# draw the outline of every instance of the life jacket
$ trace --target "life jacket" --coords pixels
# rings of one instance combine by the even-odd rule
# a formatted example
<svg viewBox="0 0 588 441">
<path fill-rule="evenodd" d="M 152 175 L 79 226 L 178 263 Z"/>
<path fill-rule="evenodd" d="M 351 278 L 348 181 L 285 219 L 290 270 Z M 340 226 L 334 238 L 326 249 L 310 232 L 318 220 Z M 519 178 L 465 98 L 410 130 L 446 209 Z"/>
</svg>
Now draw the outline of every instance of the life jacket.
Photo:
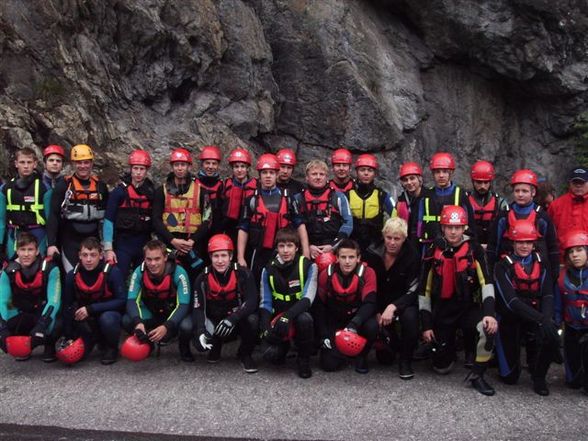
<svg viewBox="0 0 588 441">
<path fill-rule="evenodd" d="M 321 245 L 330 243 L 336 238 L 340 228 L 343 223 L 343 220 L 338 208 L 336 198 L 336 190 L 329 186 L 319 195 L 315 197 L 309 189 L 304 189 L 302 192 L 304 204 L 302 208 L 306 214 L 307 220 L 306 225 L 309 237 L 309 242 L 314 245 Z"/>
<path fill-rule="evenodd" d="M 558 281 L 560 292 L 562 296 L 562 301 L 563 317 L 566 324 L 576 328 L 588 328 L 588 286 L 576 286 L 570 279 L 567 269 L 561 269 Z"/>
<path fill-rule="evenodd" d="M 359 195 L 355 189 L 350 190 L 348 194 L 350 209 L 354 220 L 353 231 L 353 237 L 363 245 L 381 237 L 381 231 L 383 226 L 384 214 L 383 204 L 380 202 L 384 192 L 375 187 L 371 192 L 368 197 L 364 199 Z"/>
<path fill-rule="evenodd" d="M 341 186 L 333 179 L 332 178 L 329 182 L 329 186 L 335 190 L 343 193 L 346 194 L 355 187 L 355 182 L 353 179 L 349 179 L 345 185 Z"/>
<path fill-rule="evenodd" d="M 95 281 L 92 285 L 87 285 L 82 276 L 80 269 L 80 264 L 78 263 L 74 268 L 73 272 L 74 278 L 74 289 L 76 296 L 81 305 L 87 305 L 99 301 L 107 300 L 112 298 L 113 294 L 108 285 L 108 276 L 112 268 L 110 264 L 104 262 L 103 267 Z"/>
<path fill-rule="evenodd" d="M 18 189 L 18 179 L 14 178 L 6 184 L 5 190 L 6 196 L 6 220 L 9 228 L 11 227 L 28 228 L 40 226 L 44 226 L 46 222 L 44 210 L 45 209 L 43 200 L 46 192 L 46 187 L 42 181 L 41 177 L 38 176 L 30 181 L 26 189 Z"/>
<path fill-rule="evenodd" d="M 427 242 L 434 239 L 439 229 L 440 216 L 443 206 L 429 195 L 424 198 L 424 210 L 422 219 L 423 227 L 422 234 L 420 238 L 421 242 Z M 456 184 L 453 193 L 453 205 L 460 206 L 461 194 L 461 188 Z M 430 190 L 434 192 L 434 189 Z"/>
<path fill-rule="evenodd" d="M 97 177 L 91 176 L 89 180 L 90 182 L 88 186 L 84 186 L 76 176 L 74 175 L 65 177 L 67 188 L 64 200 L 61 206 L 61 214 L 62 218 L 72 222 L 76 230 L 80 233 L 86 234 L 92 232 L 79 224 L 93 224 L 92 230 L 96 228 L 97 223 L 103 219 L 105 214 L 105 203 L 99 190 L 99 181 Z"/>
<path fill-rule="evenodd" d="M 250 178 L 245 182 L 243 186 L 235 185 L 233 178 L 229 178 L 225 180 L 224 189 L 224 197 L 226 204 L 225 216 L 230 219 L 235 220 L 240 219 L 245 200 L 254 194 L 257 187 L 257 178 Z"/>
<path fill-rule="evenodd" d="M 147 194 L 139 194 L 134 186 L 125 182 L 121 182 L 120 186 L 125 190 L 125 196 L 122 203 L 119 205 L 115 222 L 115 230 L 120 231 L 139 233 L 147 233 L 151 231 L 152 211 L 152 196 Z M 145 182 L 143 186 L 148 185 Z"/>
<path fill-rule="evenodd" d="M 208 266 L 205 268 L 204 273 L 206 287 L 204 291 L 206 299 L 206 311 L 212 318 L 223 318 L 231 314 L 233 310 L 237 308 L 241 303 L 241 295 L 238 280 L 238 266 L 235 262 L 230 268 L 229 279 L 226 284 L 222 285 L 217 278 L 212 267 Z"/>
<path fill-rule="evenodd" d="M 272 295 L 273 303 L 275 312 L 281 312 L 286 310 L 295 302 L 302 299 L 304 286 L 306 282 L 306 276 L 312 263 L 308 259 L 303 256 L 297 256 L 297 261 L 286 267 L 290 270 L 285 272 L 277 260 L 274 258 L 266 268 L 269 283 Z"/>
<path fill-rule="evenodd" d="M 404 220 L 408 223 L 409 221 L 411 210 L 411 206 L 407 195 L 404 190 L 399 197 L 396 207 L 397 213 L 400 218 Z"/>
<path fill-rule="evenodd" d="M 346 288 L 343 283 L 343 277 L 337 269 L 337 264 L 330 264 L 327 268 L 327 306 L 329 309 L 329 314 L 338 321 L 350 318 L 359 308 L 362 302 L 362 290 L 365 283 L 364 278 L 366 264 L 359 263 L 351 276 L 351 280 Z"/>
<path fill-rule="evenodd" d="M 168 231 L 172 233 L 180 233 L 191 234 L 196 232 L 202 224 L 202 217 L 200 205 L 200 197 L 201 187 L 197 182 L 191 181 L 187 192 L 182 195 L 173 195 L 167 190 L 168 183 L 163 186 L 165 200 L 162 220 Z"/>
<path fill-rule="evenodd" d="M 45 304 L 46 298 L 46 291 L 48 280 L 48 276 L 54 265 L 40 257 L 32 264 L 37 266 L 37 270 L 32 277 L 24 277 L 21 265 L 15 261 L 10 262 L 5 271 L 9 278 L 12 294 L 11 302 L 13 307 L 21 311 L 32 313 Z"/>
<path fill-rule="evenodd" d="M 538 253 L 532 253 L 532 264 L 530 273 L 528 273 L 520 262 L 513 259 L 507 254 L 504 259 L 511 269 L 512 277 L 511 281 L 516 292 L 519 297 L 535 300 L 532 305 L 537 306 L 536 298 L 537 299 L 541 297 L 542 260 Z"/>
<path fill-rule="evenodd" d="M 208 194 L 209 200 L 212 205 L 216 205 L 220 196 L 222 195 L 223 182 L 220 178 L 216 179 L 212 185 L 208 185 L 204 182 L 207 180 L 196 177 L 195 179 L 200 185 Z"/>
<path fill-rule="evenodd" d="M 177 296 L 176 287 L 173 281 L 176 265 L 175 261 L 169 259 L 166 263 L 164 272 L 159 282 L 153 281 L 145 267 L 145 262 L 141 266 L 142 275 L 141 280 L 141 299 L 150 310 L 155 314 L 167 316 L 176 307 Z"/>
<path fill-rule="evenodd" d="M 478 237 L 480 243 L 488 243 L 488 232 L 491 222 L 497 217 L 499 206 L 497 193 L 490 193 L 490 197 L 488 201 L 485 205 L 480 205 L 473 194 L 468 194 L 468 198 L 473 209 L 474 213 L 474 219 L 476 226 L 476 230 Z"/>
<path fill-rule="evenodd" d="M 281 191 L 281 198 L 279 208 L 277 212 L 270 211 L 266 206 L 260 192 L 256 189 L 254 193 L 254 200 L 255 206 L 250 221 L 250 233 L 254 236 L 249 239 L 249 243 L 260 244 L 262 248 L 269 249 L 273 249 L 274 245 L 275 235 L 279 229 L 284 228 L 290 224 L 289 216 L 289 199 L 287 190 Z M 253 240 L 259 238 L 259 241 Z"/>
<path fill-rule="evenodd" d="M 457 299 L 468 301 L 472 299 L 473 292 L 479 285 L 476 273 L 476 264 L 471 247 L 470 242 L 466 241 L 454 252 L 452 256 L 446 256 L 443 250 L 435 246 L 433 253 L 433 268 L 437 276 L 440 283 L 438 287 L 439 297 L 444 300 L 450 299 L 457 295 Z"/>
<path fill-rule="evenodd" d="M 510 225 L 517 221 L 519 218 L 516 217 L 515 210 L 510 208 L 510 205 L 507 209 L 508 213 L 507 218 L 507 223 L 505 227 L 505 235 L 508 230 Z M 537 221 L 537 213 L 541 210 L 541 206 L 537 205 L 529 214 L 525 219 L 533 223 L 538 228 Z"/>
</svg>

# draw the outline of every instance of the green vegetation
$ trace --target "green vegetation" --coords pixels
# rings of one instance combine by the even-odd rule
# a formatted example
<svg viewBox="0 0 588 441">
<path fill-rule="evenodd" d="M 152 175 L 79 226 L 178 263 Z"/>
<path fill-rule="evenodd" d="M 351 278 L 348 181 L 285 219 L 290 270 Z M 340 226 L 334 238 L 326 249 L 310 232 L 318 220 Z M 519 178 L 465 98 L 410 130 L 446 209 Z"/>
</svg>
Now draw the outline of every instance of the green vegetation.
<svg viewBox="0 0 588 441">
<path fill-rule="evenodd" d="M 63 102 L 66 94 L 65 88 L 57 79 L 53 78 L 47 78 L 40 81 L 35 82 L 33 86 L 33 90 L 36 98 L 45 101 L 52 106 L 57 105 Z"/>
</svg>

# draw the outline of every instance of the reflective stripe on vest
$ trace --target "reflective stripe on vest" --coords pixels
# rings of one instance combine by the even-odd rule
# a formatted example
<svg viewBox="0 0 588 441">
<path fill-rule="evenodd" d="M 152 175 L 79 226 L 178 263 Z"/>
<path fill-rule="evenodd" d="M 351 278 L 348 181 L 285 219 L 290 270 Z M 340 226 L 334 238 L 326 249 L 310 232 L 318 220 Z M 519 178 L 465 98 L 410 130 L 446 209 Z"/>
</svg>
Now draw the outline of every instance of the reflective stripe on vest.
<svg viewBox="0 0 588 441">
<path fill-rule="evenodd" d="M 34 201 L 30 204 L 17 205 L 12 203 L 12 188 L 8 188 L 7 193 L 6 212 L 16 211 L 29 211 L 35 213 L 36 225 L 45 225 L 45 220 L 43 216 L 44 206 L 43 202 L 40 198 L 40 191 L 41 179 L 35 179 L 34 192 Z"/>
<path fill-rule="evenodd" d="M 424 201 L 425 207 L 424 215 L 422 220 L 426 223 L 431 222 L 440 222 L 440 213 L 436 215 L 431 213 L 430 206 L 429 200 L 430 202 L 430 197 L 426 197 Z M 459 206 L 460 198 L 460 194 L 461 190 L 459 186 L 456 186 L 454 194 L 454 198 L 453 205 Z M 426 238 L 426 232 L 425 235 Z"/>
<path fill-rule="evenodd" d="M 172 232 L 192 234 L 196 232 L 202 223 L 202 217 L 200 209 L 200 185 L 194 181 L 192 181 L 188 190 L 184 195 L 171 195 L 167 190 L 167 184 L 163 186 L 165 202 L 162 220 L 168 231 Z"/>
<path fill-rule="evenodd" d="M 349 204 L 352 215 L 355 219 L 372 219 L 381 214 L 380 193 L 378 189 L 374 189 L 371 194 L 367 199 L 363 199 L 358 195 L 356 190 L 351 190 L 349 193 Z"/>
<path fill-rule="evenodd" d="M 293 294 L 284 294 L 276 292 L 274 277 L 271 273 L 269 277 L 269 282 L 272 293 L 273 298 L 281 301 L 288 302 L 295 300 L 300 300 L 302 297 L 305 282 L 304 277 L 304 257 L 300 255 L 298 263 L 298 277 L 300 290 Z"/>
</svg>

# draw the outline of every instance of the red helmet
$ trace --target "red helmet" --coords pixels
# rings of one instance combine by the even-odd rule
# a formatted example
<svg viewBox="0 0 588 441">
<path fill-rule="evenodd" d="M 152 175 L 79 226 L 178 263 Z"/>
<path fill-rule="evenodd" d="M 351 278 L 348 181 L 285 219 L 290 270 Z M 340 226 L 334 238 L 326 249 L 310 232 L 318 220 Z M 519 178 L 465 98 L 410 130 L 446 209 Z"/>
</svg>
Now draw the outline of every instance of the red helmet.
<svg viewBox="0 0 588 441">
<path fill-rule="evenodd" d="M 367 342 L 366 338 L 356 333 L 350 331 L 344 330 L 338 330 L 335 335 L 335 343 L 336 347 L 342 354 L 347 356 L 354 357 L 360 354 L 364 348 Z"/>
<path fill-rule="evenodd" d="M 495 176 L 495 171 L 494 166 L 489 161 L 480 160 L 472 165 L 471 170 L 471 179 L 477 181 L 490 181 L 494 180 Z"/>
<path fill-rule="evenodd" d="M 324 253 L 320 254 L 316 257 L 315 262 L 318 268 L 319 272 L 325 270 L 330 264 L 334 264 L 336 261 L 336 257 L 334 253 L 330 252 L 326 253 Z"/>
<path fill-rule="evenodd" d="M 566 250 L 573 247 L 582 246 L 588 246 L 588 232 L 581 230 L 572 230 L 565 235 L 562 241 L 562 247 Z"/>
<path fill-rule="evenodd" d="M 516 171 L 512 176 L 510 181 L 511 185 L 520 184 L 530 184 L 536 188 L 538 184 L 538 179 L 536 174 L 532 170 L 528 169 L 521 169 Z"/>
<path fill-rule="evenodd" d="M 341 163 L 343 164 L 347 164 L 351 165 L 352 163 L 352 155 L 350 151 L 344 148 L 339 148 L 332 153 L 331 158 L 331 164 Z"/>
<path fill-rule="evenodd" d="M 296 155 L 294 151 L 290 149 L 282 149 L 277 152 L 276 156 L 280 165 L 291 165 L 293 168 L 297 163 Z"/>
<path fill-rule="evenodd" d="M 406 162 L 408 163 L 403 163 L 400 168 L 399 177 L 401 178 L 405 176 L 411 175 L 415 175 L 422 176 L 422 169 L 420 165 L 418 163 L 414 162 Z"/>
<path fill-rule="evenodd" d="M 228 161 L 230 164 L 238 162 L 247 163 L 245 164 L 251 165 L 252 163 L 251 155 L 249 151 L 241 147 L 237 147 L 231 151 L 228 157 Z"/>
<path fill-rule="evenodd" d="M 540 236 L 539 232 L 538 232 L 534 223 L 527 219 L 519 219 L 509 225 L 509 227 L 505 237 L 513 241 L 533 241 L 539 238 Z"/>
<path fill-rule="evenodd" d="M 440 219 L 440 225 L 453 225 L 464 226 L 468 224 L 468 218 L 466 210 L 460 206 L 451 205 L 447 205 L 442 208 Z"/>
<path fill-rule="evenodd" d="M 378 162 L 376 157 L 372 154 L 362 154 L 356 159 L 355 163 L 355 167 L 356 169 L 360 167 L 370 167 L 377 170 L 378 168 Z"/>
<path fill-rule="evenodd" d="M 15 357 L 22 358 L 29 357 L 32 351 L 31 338 L 30 336 L 10 336 L 6 338 L 6 345 L 7 353 Z"/>
<path fill-rule="evenodd" d="M 43 154 L 43 156 L 46 157 L 52 154 L 56 154 L 61 156 L 61 157 L 65 158 L 65 153 L 64 148 L 58 145 L 49 145 L 44 149 Z"/>
<path fill-rule="evenodd" d="M 204 146 L 199 156 L 199 160 L 201 161 L 208 160 L 216 160 L 220 162 L 222 158 L 220 148 L 217 146 L 212 145 L 210 146 Z"/>
<path fill-rule="evenodd" d="M 139 165 L 149 167 L 152 165 L 151 155 L 145 150 L 137 149 L 130 153 L 128 160 L 128 164 L 132 166 L 133 165 Z"/>
<path fill-rule="evenodd" d="M 186 162 L 190 164 L 192 164 L 192 157 L 189 151 L 184 148 L 175 148 L 171 153 L 169 162 L 171 163 L 169 164 L 176 162 Z"/>
<path fill-rule="evenodd" d="M 208 243 L 208 253 L 212 253 L 216 251 L 222 251 L 226 250 L 229 251 L 233 251 L 234 247 L 232 239 L 228 235 L 224 234 L 216 234 L 211 237 Z"/>
<path fill-rule="evenodd" d="M 289 341 L 291 340 L 295 337 L 295 333 L 296 334 L 294 325 L 291 322 L 289 325 L 289 331 L 287 335 L 282 339 L 285 341 Z M 272 319 L 271 324 L 272 329 L 277 323 L 284 313 L 283 312 L 278 314 Z"/>
<path fill-rule="evenodd" d="M 266 153 L 267 154 L 262 154 L 259 158 L 257 162 L 256 168 L 258 171 L 265 170 L 279 170 L 280 166 L 278 160 L 274 154 Z"/>
<path fill-rule="evenodd" d="M 61 361 L 67 364 L 74 364 L 78 362 L 83 358 L 85 351 L 85 346 L 82 338 L 78 338 L 74 340 L 70 339 L 63 338 L 57 343 L 56 357 Z"/>
<path fill-rule="evenodd" d="M 455 170 L 455 162 L 454 157 L 450 153 L 444 152 L 437 152 L 431 158 L 429 166 L 430 170 L 440 169 L 444 169 Z"/>
<path fill-rule="evenodd" d="M 139 340 L 136 335 L 132 335 L 126 339 L 121 346 L 120 352 L 123 357 L 128 359 L 128 360 L 137 362 L 146 359 L 149 355 L 151 351 L 151 345 L 148 343 L 144 343 Z"/>
</svg>

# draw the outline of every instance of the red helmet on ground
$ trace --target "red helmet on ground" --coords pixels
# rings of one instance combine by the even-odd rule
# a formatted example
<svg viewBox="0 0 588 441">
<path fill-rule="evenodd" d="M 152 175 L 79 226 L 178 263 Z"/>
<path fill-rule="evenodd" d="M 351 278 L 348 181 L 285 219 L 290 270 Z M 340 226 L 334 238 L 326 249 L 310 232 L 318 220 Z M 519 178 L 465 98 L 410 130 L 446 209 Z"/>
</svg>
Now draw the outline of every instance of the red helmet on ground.
<svg viewBox="0 0 588 441">
<path fill-rule="evenodd" d="M 528 184 L 533 186 L 537 189 L 538 183 L 538 179 L 536 174 L 532 170 L 528 169 L 521 169 L 514 172 L 511 178 L 510 185 L 523 184 Z"/>
<path fill-rule="evenodd" d="M 43 156 L 46 157 L 52 154 L 56 154 L 61 156 L 61 157 L 65 158 L 65 153 L 64 148 L 58 145 L 49 145 L 44 149 L 43 154 Z"/>
<path fill-rule="evenodd" d="M 190 164 L 192 164 L 192 157 L 190 153 L 187 149 L 183 148 L 175 148 L 171 153 L 169 162 L 171 163 L 169 164 L 176 162 L 186 162 Z"/>
<path fill-rule="evenodd" d="M 489 161 L 480 160 L 472 165 L 471 170 L 471 179 L 477 181 L 490 181 L 494 180 L 495 176 L 495 171 L 494 166 Z"/>
<path fill-rule="evenodd" d="M 451 205 L 447 205 L 442 208 L 440 219 L 440 225 L 453 225 L 464 226 L 468 224 L 468 218 L 466 210 L 460 206 Z"/>
<path fill-rule="evenodd" d="M 152 163 L 151 157 L 149 153 L 145 150 L 137 149 L 130 153 L 128 160 L 128 164 L 132 166 L 133 165 L 139 165 L 147 167 L 151 167 Z"/>
<path fill-rule="evenodd" d="M 562 241 L 562 247 L 566 250 L 573 247 L 582 246 L 588 246 L 588 232 L 581 230 L 572 230 L 565 235 Z"/>
<path fill-rule="evenodd" d="M 342 330 L 338 330 L 335 335 L 335 343 L 336 347 L 342 354 L 347 356 L 354 357 L 360 354 L 363 350 L 367 342 L 366 338 L 356 333 L 344 329 Z"/>
<path fill-rule="evenodd" d="M 274 154 L 267 153 L 261 155 L 258 160 L 255 168 L 259 171 L 264 170 L 279 170 L 280 166 L 278 160 Z"/>
<path fill-rule="evenodd" d="M 356 159 L 355 163 L 355 167 L 356 169 L 360 167 L 370 167 L 377 170 L 378 168 L 378 162 L 376 157 L 372 154 L 362 154 Z"/>
<path fill-rule="evenodd" d="M 455 162 L 454 157 L 450 153 L 444 152 L 437 152 L 431 158 L 429 166 L 430 170 L 440 169 L 444 169 L 455 170 Z"/>
<path fill-rule="evenodd" d="M 352 155 L 350 151 L 344 148 L 339 148 L 332 153 L 331 158 L 331 164 L 341 163 L 343 164 L 347 164 L 351 165 L 352 163 Z"/>
<path fill-rule="evenodd" d="M 234 247 L 232 239 L 228 235 L 224 234 L 216 234 L 211 237 L 208 243 L 208 253 L 212 253 L 216 251 L 222 251 L 226 250 L 229 251 L 233 251 Z"/>
<path fill-rule="evenodd" d="M 288 334 L 282 339 L 285 341 L 289 341 L 294 338 L 296 333 L 295 330 L 293 323 L 289 323 L 289 329 Z M 272 329 L 277 323 L 284 313 L 283 312 L 278 314 L 272 319 L 271 324 Z"/>
<path fill-rule="evenodd" d="M 320 254 L 316 257 L 315 262 L 318 268 L 319 272 L 324 270 L 331 264 L 335 264 L 337 259 L 334 253 L 330 252 L 327 253 L 324 253 Z"/>
<path fill-rule="evenodd" d="M 31 338 L 30 336 L 10 336 L 6 338 L 6 345 L 7 353 L 16 358 L 22 358 L 29 357 L 32 351 Z"/>
<path fill-rule="evenodd" d="M 216 160 L 220 162 L 222 158 L 220 148 L 217 146 L 212 145 L 210 146 L 204 146 L 199 156 L 199 160 L 201 161 L 208 160 Z"/>
<path fill-rule="evenodd" d="M 276 156 L 280 165 L 289 165 L 293 167 L 297 164 L 297 162 L 296 155 L 294 151 L 290 149 L 280 149 L 276 154 Z"/>
<path fill-rule="evenodd" d="M 83 358 L 85 351 L 85 346 L 82 338 L 78 338 L 74 340 L 70 339 L 63 338 L 57 343 L 56 357 L 61 361 L 67 364 L 74 364 L 78 362 Z"/>
<path fill-rule="evenodd" d="M 251 166 L 252 162 L 251 155 L 249 151 L 241 147 L 237 147 L 230 152 L 228 159 L 229 164 L 240 162 L 245 163 Z"/>
<path fill-rule="evenodd" d="M 539 233 L 536 228 L 535 224 L 527 219 L 519 219 L 509 225 L 509 227 L 505 237 L 513 241 L 534 241 L 540 237 L 541 237 Z"/>
<path fill-rule="evenodd" d="M 418 163 L 414 162 L 406 162 L 401 165 L 399 175 L 400 178 L 410 175 L 415 175 L 422 176 L 422 169 L 420 165 Z"/>
<path fill-rule="evenodd" d="M 149 355 L 151 351 L 151 345 L 148 343 L 144 343 L 139 340 L 136 335 L 132 335 L 126 339 L 121 346 L 120 352 L 123 357 L 128 359 L 128 360 L 137 362 L 146 359 Z"/>
</svg>

